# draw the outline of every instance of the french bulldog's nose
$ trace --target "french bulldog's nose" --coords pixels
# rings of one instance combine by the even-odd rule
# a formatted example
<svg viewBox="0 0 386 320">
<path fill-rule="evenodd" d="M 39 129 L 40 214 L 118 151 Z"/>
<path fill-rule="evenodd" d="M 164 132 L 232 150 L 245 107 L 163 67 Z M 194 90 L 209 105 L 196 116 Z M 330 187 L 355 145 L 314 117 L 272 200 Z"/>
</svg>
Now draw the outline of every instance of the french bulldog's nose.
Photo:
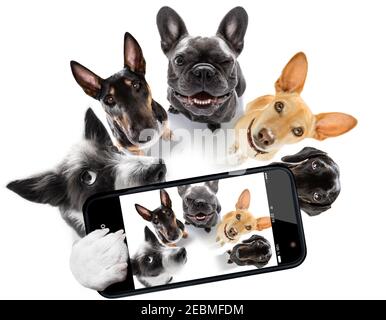
<svg viewBox="0 0 386 320">
<path fill-rule="evenodd" d="M 272 145 L 275 141 L 275 137 L 271 130 L 264 128 L 258 132 L 257 136 L 254 136 L 254 139 L 258 146 L 266 147 Z"/>
<path fill-rule="evenodd" d="M 198 199 L 194 201 L 196 206 L 196 207 L 200 208 L 204 207 L 205 203 L 205 201 L 200 199 Z"/>
<path fill-rule="evenodd" d="M 166 173 L 167 171 L 166 166 L 161 159 L 160 163 L 153 165 L 147 170 L 145 177 L 145 181 L 148 183 L 152 183 L 161 182 L 165 180 Z"/>
<path fill-rule="evenodd" d="M 202 64 L 197 64 L 192 70 L 193 75 L 202 81 L 202 82 L 210 80 L 214 77 L 215 73 L 215 71 L 213 67 L 209 64 L 201 63 Z"/>
</svg>

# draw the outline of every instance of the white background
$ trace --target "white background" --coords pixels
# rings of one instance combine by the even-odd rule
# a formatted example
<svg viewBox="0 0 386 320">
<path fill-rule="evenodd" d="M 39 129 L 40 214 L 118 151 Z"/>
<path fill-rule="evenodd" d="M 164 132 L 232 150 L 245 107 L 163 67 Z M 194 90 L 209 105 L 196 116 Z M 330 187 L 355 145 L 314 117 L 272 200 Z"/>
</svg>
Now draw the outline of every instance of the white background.
<svg viewBox="0 0 386 320">
<path fill-rule="evenodd" d="M 187 262 L 179 272 L 173 276 L 173 283 L 190 280 L 254 269 L 254 266 L 241 266 L 227 263 L 229 256 L 226 251 L 231 249 L 236 245 L 227 243 L 220 247 L 216 242 L 217 227 L 213 227 L 209 234 L 202 228 L 197 228 L 191 225 L 187 225 L 186 230 L 189 234 L 187 238 L 179 241 L 176 246 L 187 248 Z M 235 205 L 240 195 L 244 189 L 249 189 L 251 194 L 249 212 L 256 218 L 269 216 L 269 210 L 264 177 L 264 174 L 253 174 L 240 177 L 233 177 L 225 179 L 219 181 L 219 189 L 217 196 L 222 208 L 218 222 L 219 224 L 222 217 L 229 212 L 235 211 Z M 154 210 L 160 206 L 160 192 L 156 190 L 143 193 L 128 195 L 120 197 L 125 226 L 126 237 L 129 249 L 129 254 L 133 256 L 144 243 L 144 229 L 146 225 L 154 232 L 154 228 L 151 223 L 145 221 L 136 211 L 135 204 L 139 204 L 150 210 Z M 254 234 L 258 234 L 264 237 L 271 244 L 272 256 L 266 267 L 277 265 L 272 227 L 261 231 L 253 231 L 242 236 L 237 243 L 249 238 Z M 178 219 L 184 222 L 181 198 L 176 187 L 166 189 L 172 202 L 173 211 Z M 144 287 L 134 276 L 136 289 Z"/>
<path fill-rule="evenodd" d="M 174 8 L 183 16 L 191 34 L 213 34 L 225 13 L 235 5 L 243 5 L 249 13 L 250 22 L 240 60 L 248 86 L 243 100 L 247 102 L 260 95 L 273 93 L 273 84 L 290 57 L 301 50 L 308 54 L 309 74 L 302 96 L 314 112 L 340 111 L 350 113 L 359 119 L 358 126 L 346 135 L 321 142 L 310 140 L 282 149 L 275 159 L 296 152 L 307 145 L 326 150 L 341 167 L 342 192 L 330 211 L 314 218 L 303 215 L 309 255 L 301 267 L 291 270 L 149 294 L 137 298 L 154 299 L 189 299 L 356 298 L 386 298 L 386 281 L 384 184 L 385 178 L 384 159 L 386 103 L 385 96 L 386 51 L 384 37 L 386 27 L 384 1 L 225 1 L 177 1 L 162 1 Z M 2 2 L 0 23 L 1 47 L 0 55 L 1 127 L 2 148 L 0 202 L 1 225 L 0 240 L 1 263 L 0 270 L 0 298 L 34 298 L 99 299 L 99 294 L 82 287 L 74 280 L 68 266 L 72 235 L 55 208 L 27 202 L 4 188 L 7 182 L 50 168 L 65 155 L 71 144 L 77 142 L 81 134 L 84 112 L 89 105 L 101 114 L 98 103 L 85 95 L 72 78 L 68 61 L 75 59 L 105 78 L 122 67 L 123 36 L 125 31 L 131 31 L 141 44 L 147 60 L 149 81 L 155 98 L 166 107 L 166 75 L 167 61 L 160 49 L 155 17 L 160 5 L 160 1 L 69 1 L 57 2 L 37 0 Z M 219 170 L 195 159 L 176 160 L 169 172 L 169 180 Z M 252 161 L 244 166 L 264 164 Z"/>
</svg>

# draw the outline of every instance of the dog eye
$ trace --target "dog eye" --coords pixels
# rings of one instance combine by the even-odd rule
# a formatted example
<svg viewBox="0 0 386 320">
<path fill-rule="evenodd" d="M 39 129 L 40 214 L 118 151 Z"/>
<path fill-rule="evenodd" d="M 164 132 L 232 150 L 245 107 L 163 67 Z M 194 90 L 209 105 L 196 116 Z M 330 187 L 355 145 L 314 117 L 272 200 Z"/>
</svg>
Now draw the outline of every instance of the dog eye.
<svg viewBox="0 0 386 320">
<path fill-rule="evenodd" d="M 293 128 L 292 131 L 294 135 L 299 137 L 303 135 L 304 131 L 302 127 L 295 127 L 297 128 Z"/>
<path fill-rule="evenodd" d="M 246 228 L 245 229 L 249 231 L 253 228 L 249 225 L 244 227 Z"/>
<path fill-rule="evenodd" d="M 284 103 L 280 101 L 276 101 L 278 102 L 275 102 L 274 107 L 277 112 L 280 113 L 283 111 L 284 107 Z"/>
<path fill-rule="evenodd" d="M 156 217 L 155 217 L 152 222 L 155 224 L 158 224 L 159 222 L 158 218 Z"/>
<path fill-rule="evenodd" d="M 132 87 L 137 90 L 139 90 L 141 86 L 141 83 L 136 81 L 137 82 L 133 82 Z"/>
<path fill-rule="evenodd" d="M 320 164 L 319 165 L 318 161 L 314 160 L 316 161 L 313 161 L 311 165 L 313 170 L 317 170 L 315 169 L 319 168 Z"/>
<path fill-rule="evenodd" d="M 145 260 L 147 263 L 152 263 L 153 261 L 153 257 L 151 256 L 147 256 Z"/>
<path fill-rule="evenodd" d="M 183 57 L 181 56 L 177 56 L 174 61 L 176 65 L 181 66 L 185 63 L 185 61 Z"/>
<path fill-rule="evenodd" d="M 111 95 L 107 95 L 104 100 L 105 104 L 111 107 L 115 105 L 115 101 L 113 96 Z"/>
<path fill-rule="evenodd" d="M 89 170 L 86 170 L 81 173 L 80 178 L 81 182 L 85 184 L 90 186 L 94 184 L 96 180 L 97 176 L 97 173 L 93 171 Z"/>
<path fill-rule="evenodd" d="M 236 214 L 236 219 L 239 220 L 241 219 L 241 214 Z"/>
<path fill-rule="evenodd" d="M 321 199 L 321 195 L 319 193 L 315 192 L 313 195 L 313 199 L 316 201 L 319 201 Z"/>
</svg>

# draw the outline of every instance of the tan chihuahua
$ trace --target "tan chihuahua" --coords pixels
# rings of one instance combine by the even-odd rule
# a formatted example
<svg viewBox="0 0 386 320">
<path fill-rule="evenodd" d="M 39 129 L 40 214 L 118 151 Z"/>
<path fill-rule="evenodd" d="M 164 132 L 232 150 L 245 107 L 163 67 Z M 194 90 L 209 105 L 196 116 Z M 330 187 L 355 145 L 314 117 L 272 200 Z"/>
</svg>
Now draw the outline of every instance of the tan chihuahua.
<svg viewBox="0 0 386 320">
<path fill-rule="evenodd" d="M 276 96 L 268 95 L 257 98 L 248 104 L 244 115 L 237 122 L 235 127 L 236 141 L 230 152 L 239 154 L 239 160 L 243 161 L 250 157 L 259 160 L 270 160 L 283 145 L 295 143 L 307 138 L 312 138 L 320 140 L 341 135 L 355 127 L 357 120 L 350 115 L 336 112 L 313 114 L 307 105 L 300 96 L 307 76 L 308 62 L 304 53 L 299 52 L 290 60 L 283 70 L 281 75 L 275 84 Z"/>
<path fill-rule="evenodd" d="M 238 241 L 242 235 L 246 234 L 254 230 L 260 231 L 267 228 L 271 227 L 271 220 L 269 216 L 267 217 L 256 218 L 248 211 L 250 203 L 250 191 L 246 188 L 241 194 L 236 204 L 236 210 L 228 213 L 224 216 L 221 222 L 218 227 L 216 240 L 220 245 L 224 245 L 226 243 L 234 243 Z"/>
</svg>

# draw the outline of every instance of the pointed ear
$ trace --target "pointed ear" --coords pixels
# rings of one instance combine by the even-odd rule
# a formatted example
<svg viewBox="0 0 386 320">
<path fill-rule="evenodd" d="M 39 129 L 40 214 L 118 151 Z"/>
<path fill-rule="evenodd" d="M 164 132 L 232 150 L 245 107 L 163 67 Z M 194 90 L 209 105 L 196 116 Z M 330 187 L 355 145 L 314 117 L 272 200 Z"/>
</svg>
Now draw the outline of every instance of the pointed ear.
<svg viewBox="0 0 386 320">
<path fill-rule="evenodd" d="M 261 217 L 256 219 L 256 227 L 255 225 L 256 230 L 261 231 L 265 229 L 270 228 L 272 226 L 271 221 L 271 217 L 269 216 L 265 216 L 267 217 Z"/>
<path fill-rule="evenodd" d="M 303 161 L 312 157 L 324 155 L 328 154 L 325 152 L 312 147 L 304 147 L 302 150 L 295 154 L 282 157 L 281 160 L 285 162 L 296 163 Z"/>
<path fill-rule="evenodd" d="M 303 52 L 299 52 L 289 61 L 283 70 L 280 78 L 276 81 L 275 86 L 276 92 L 284 92 L 291 93 L 296 92 L 300 94 L 302 92 L 303 88 L 307 75 L 308 68 L 308 64 L 306 56 Z"/>
<path fill-rule="evenodd" d="M 188 35 L 188 32 L 184 22 L 177 12 L 170 8 L 165 6 L 160 9 L 157 15 L 157 25 L 161 39 L 161 47 L 164 53 L 166 54 L 184 37 Z"/>
<path fill-rule="evenodd" d="M 163 189 L 162 190 L 161 188 L 160 193 L 161 204 L 166 207 L 170 208 L 172 207 L 172 203 L 170 198 L 167 192 Z"/>
<path fill-rule="evenodd" d="M 331 113 L 321 113 L 316 115 L 316 119 L 315 130 L 312 137 L 318 140 L 323 140 L 327 138 L 341 135 L 349 131 L 356 126 L 357 122 L 356 118 L 350 115 L 342 113 L 333 112 Z"/>
<path fill-rule="evenodd" d="M 180 185 L 182 186 L 178 186 L 177 189 L 180 196 L 182 197 L 190 186 L 191 185 Z"/>
<path fill-rule="evenodd" d="M 250 202 L 250 191 L 247 189 L 245 189 L 241 194 L 236 204 L 236 209 L 243 210 L 245 210 L 249 208 Z"/>
<path fill-rule="evenodd" d="M 101 91 L 103 79 L 98 76 L 91 71 L 75 61 L 71 61 L 70 66 L 71 64 L 71 69 L 74 77 L 78 84 L 79 84 L 86 94 L 96 99 L 98 99 Z"/>
<path fill-rule="evenodd" d="M 64 203 L 66 196 L 66 181 L 64 177 L 52 171 L 50 171 L 25 179 L 17 180 L 10 182 L 7 186 L 7 188 L 16 193 L 25 199 L 33 202 L 45 204 L 49 204 L 53 206 L 58 206 Z"/>
<path fill-rule="evenodd" d="M 130 259 L 130 263 L 131 267 L 132 275 L 137 275 L 139 272 L 138 264 L 136 260 L 134 259 Z"/>
<path fill-rule="evenodd" d="M 131 72 L 142 74 L 144 75 L 146 71 L 146 63 L 140 46 L 134 37 L 130 33 L 126 32 L 124 39 L 124 66 L 128 68 Z"/>
<path fill-rule="evenodd" d="M 145 241 L 148 242 L 152 243 L 153 244 L 158 244 L 159 242 L 157 238 L 153 232 L 146 226 L 144 230 L 145 236 Z"/>
<path fill-rule="evenodd" d="M 218 185 L 219 181 L 217 180 L 213 180 L 215 181 L 209 181 L 204 184 L 209 187 L 212 191 L 212 192 L 217 193 L 218 191 Z"/>
<path fill-rule="evenodd" d="M 151 221 L 152 219 L 152 212 L 146 208 L 138 204 L 135 204 L 136 211 L 140 214 L 141 217 L 147 221 Z"/>
<path fill-rule="evenodd" d="M 244 8 L 240 7 L 236 7 L 227 13 L 221 22 L 218 29 L 216 34 L 227 42 L 227 43 L 234 51 L 238 56 L 243 49 L 244 43 L 244 39 L 248 24 L 248 17 L 247 13 Z"/>
<path fill-rule="evenodd" d="M 105 127 L 92 110 L 90 107 L 86 112 L 84 121 L 85 127 L 84 134 L 85 138 L 89 140 L 93 140 L 101 145 L 106 146 L 112 146 L 113 144 L 111 139 Z"/>
</svg>

